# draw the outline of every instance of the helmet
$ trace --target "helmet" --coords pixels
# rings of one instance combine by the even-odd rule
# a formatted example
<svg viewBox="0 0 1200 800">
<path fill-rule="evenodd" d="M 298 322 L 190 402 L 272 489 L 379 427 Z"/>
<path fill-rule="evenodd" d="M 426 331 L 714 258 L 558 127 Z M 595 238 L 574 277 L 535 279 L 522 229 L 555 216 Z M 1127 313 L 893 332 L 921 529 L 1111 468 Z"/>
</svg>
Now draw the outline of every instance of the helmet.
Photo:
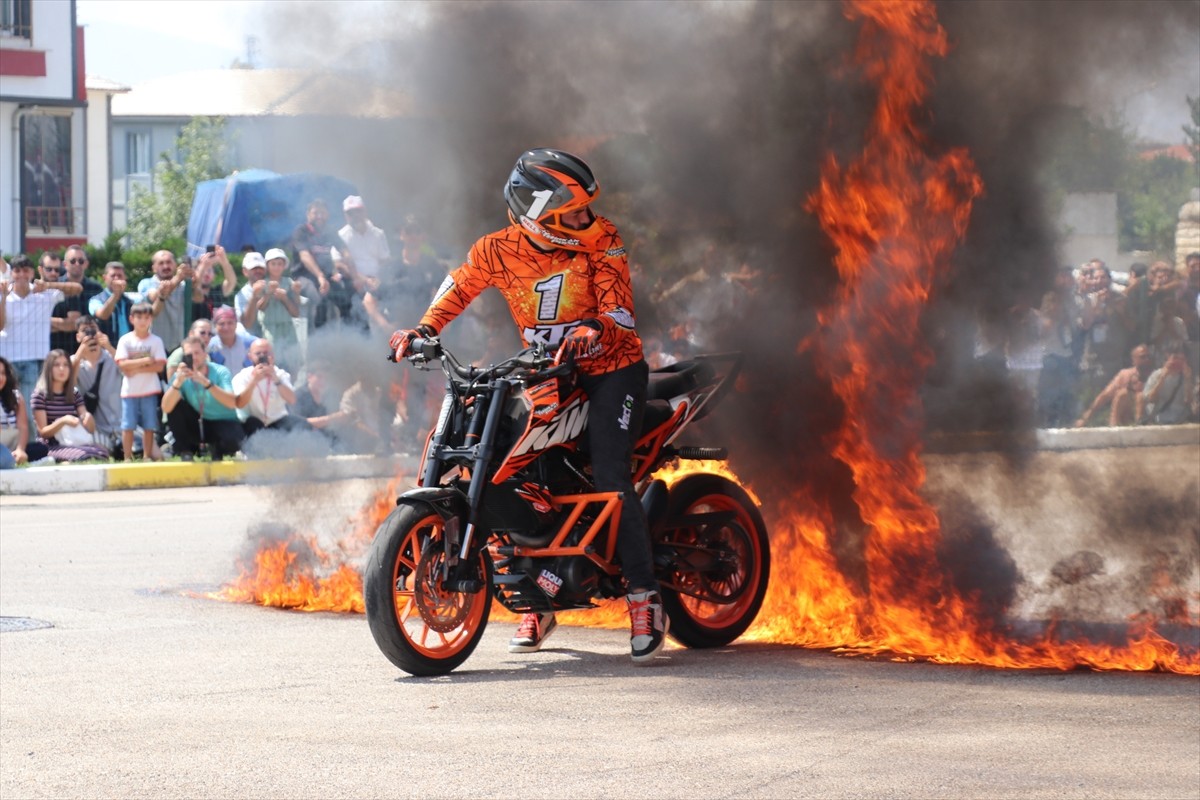
<svg viewBox="0 0 1200 800">
<path fill-rule="evenodd" d="M 561 222 L 561 215 L 586 207 L 599 195 L 599 188 L 591 170 L 580 158 L 560 150 L 542 148 L 527 151 L 516 162 L 504 190 L 504 194 L 512 223 L 521 227 L 529 238 L 550 247 L 579 251 L 599 250 L 603 227 L 594 214 L 584 229 L 567 228 Z"/>
</svg>

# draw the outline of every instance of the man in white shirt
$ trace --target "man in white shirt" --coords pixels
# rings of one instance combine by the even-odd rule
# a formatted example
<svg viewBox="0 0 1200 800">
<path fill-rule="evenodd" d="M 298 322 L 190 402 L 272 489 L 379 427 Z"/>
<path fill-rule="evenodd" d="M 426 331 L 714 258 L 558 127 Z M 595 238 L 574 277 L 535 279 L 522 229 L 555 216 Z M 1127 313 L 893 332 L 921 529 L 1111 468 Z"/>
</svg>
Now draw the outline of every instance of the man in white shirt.
<svg viewBox="0 0 1200 800">
<path fill-rule="evenodd" d="M 5 305 L 3 330 L 0 330 L 0 354 L 12 364 L 24 397 L 31 395 L 50 349 L 50 335 L 54 307 L 68 296 L 78 295 L 84 287 L 75 283 L 50 282 L 35 278 L 34 264 L 26 255 L 20 255 L 14 258 L 10 266 L 12 282 L 3 299 Z"/>
<path fill-rule="evenodd" d="M 289 372 L 275 365 L 273 348 L 266 339 L 257 339 L 251 347 L 249 353 L 253 366 L 244 368 L 234 376 L 232 384 L 238 415 L 248 437 L 265 428 L 276 430 L 312 430 L 311 426 L 304 418 L 289 414 L 288 405 L 296 402 L 296 397 Z"/>
<path fill-rule="evenodd" d="M 345 247 L 333 247 L 331 254 L 334 263 L 347 262 L 354 268 L 349 273 L 360 278 L 355 283 L 355 293 L 359 295 L 378 288 L 383 277 L 381 273 L 391 256 L 385 232 L 369 220 L 363 199 L 359 196 L 348 196 L 342 204 L 347 224 L 337 232 Z"/>
</svg>

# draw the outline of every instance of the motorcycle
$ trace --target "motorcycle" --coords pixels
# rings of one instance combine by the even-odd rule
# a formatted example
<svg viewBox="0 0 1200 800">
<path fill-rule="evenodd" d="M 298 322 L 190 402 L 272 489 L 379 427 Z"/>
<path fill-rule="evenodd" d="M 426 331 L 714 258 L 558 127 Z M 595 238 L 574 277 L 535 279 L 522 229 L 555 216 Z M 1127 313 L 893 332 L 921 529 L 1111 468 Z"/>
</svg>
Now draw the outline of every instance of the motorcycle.
<svg viewBox="0 0 1200 800">
<path fill-rule="evenodd" d="M 692 648 L 723 646 L 750 627 L 764 600 L 770 569 L 769 537 L 759 509 L 739 484 L 719 474 L 689 473 L 669 485 L 652 474 L 675 459 L 724 460 L 726 449 L 675 445 L 682 431 L 711 411 L 740 369 L 741 354 L 702 355 L 651 372 L 646 407 L 632 462 L 633 482 L 640 497 L 594 491 L 586 446 L 589 398 L 573 384 L 574 365 L 560 362 L 540 343 L 494 365 L 480 367 L 460 362 L 436 337 L 414 340 L 408 360 L 419 369 L 439 361 L 446 378 L 446 391 L 436 423 L 426 440 L 417 487 L 404 493 L 375 533 L 363 578 L 366 614 L 376 645 L 395 666 L 417 677 L 449 674 L 469 657 L 483 636 L 494 600 L 516 614 L 592 608 L 594 599 L 623 597 L 621 567 L 615 555 L 618 520 L 623 502 L 641 502 L 647 513 L 656 573 L 673 640 Z"/>
</svg>

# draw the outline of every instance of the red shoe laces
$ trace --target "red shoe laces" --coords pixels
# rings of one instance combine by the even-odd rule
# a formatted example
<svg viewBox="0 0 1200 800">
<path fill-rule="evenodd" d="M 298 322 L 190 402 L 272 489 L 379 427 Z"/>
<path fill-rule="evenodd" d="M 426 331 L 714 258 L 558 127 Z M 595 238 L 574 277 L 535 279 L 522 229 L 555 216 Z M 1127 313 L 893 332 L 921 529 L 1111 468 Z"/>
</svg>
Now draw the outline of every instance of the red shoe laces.
<svg viewBox="0 0 1200 800">
<path fill-rule="evenodd" d="M 650 597 L 642 601 L 630 601 L 630 611 L 632 632 L 632 636 L 645 635 L 652 635 L 652 624 L 653 616 Z"/>
<path fill-rule="evenodd" d="M 539 626 L 539 619 L 537 615 L 528 615 L 522 622 L 518 630 L 518 636 L 523 637 L 536 637 Z"/>
</svg>

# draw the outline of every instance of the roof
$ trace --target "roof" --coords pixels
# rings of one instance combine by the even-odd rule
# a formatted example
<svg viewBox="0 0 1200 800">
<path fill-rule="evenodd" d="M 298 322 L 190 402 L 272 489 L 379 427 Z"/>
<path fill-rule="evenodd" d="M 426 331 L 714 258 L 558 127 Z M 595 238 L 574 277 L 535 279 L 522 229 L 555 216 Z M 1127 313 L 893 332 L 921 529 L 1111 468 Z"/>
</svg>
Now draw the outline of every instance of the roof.
<svg viewBox="0 0 1200 800">
<path fill-rule="evenodd" d="M 344 116 L 364 118 L 391 118 L 409 116 L 411 111 L 410 99 L 401 92 L 377 86 L 351 73 L 326 72 L 288 69 L 220 69 L 182 73 L 155 79 L 136 85 L 130 92 L 113 98 L 113 117 L 177 117 L 214 116 L 237 117 L 279 116 Z"/>
<path fill-rule="evenodd" d="M 87 75 L 85 79 L 85 89 L 89 91 L 99 91 L 114 94 L 124 93 L 130 91 L 130 87 L 100 76 L 92 75 Z"/>
<path fill-rule="evenodd" d="M 1188 145 L 1180 144 L 1175 145 L 1161 146 L 1152 146 L 1139 152 L 1138 157 L 1142 160 L 1152 160 L 1158 158 L 1172 158 L 1190 163 L 1194 162 L 1194 157 L 1191 150 Z"/>
</svg>

